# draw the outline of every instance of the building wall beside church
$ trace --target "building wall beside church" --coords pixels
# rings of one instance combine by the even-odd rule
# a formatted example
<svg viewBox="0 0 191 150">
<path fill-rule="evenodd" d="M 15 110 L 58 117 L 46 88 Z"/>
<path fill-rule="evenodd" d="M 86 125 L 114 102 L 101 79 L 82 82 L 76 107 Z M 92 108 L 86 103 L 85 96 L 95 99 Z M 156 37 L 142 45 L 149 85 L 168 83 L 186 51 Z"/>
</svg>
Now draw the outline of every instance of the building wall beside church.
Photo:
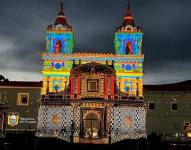
<svg viewBox="0 0 191 150">
<path fill-rule="evenodd" d="M 145 103 L 147 103 L 148 110 L 146 119 L 147 133 L 150 134 L 153 132 L 159 135 L 168 136 L 174 136 L 178 134 L 183 134 L 184 132 L 184 128 L 187 123 L 191 123 L 191 116 L 190 118 L 191 111 L 190 106 L 191 108 L 191 92 L 189 91 L 145 91 L 144 93 L 144 97 Z M 153 107 L 154 104 L 154 109 Z"/>
<path fill-rule="evenodd" d="M 15 131 L 34 131 L 36 130 L 37 122 L 37 118 L 39 105 L 38 100 L 40 97 L 40 87 L 18 87 L 11 85 L 13 86 L 0 86 L 1 100 L 1 101 L 6 103 L 8 107 L 7 109 L 3 110 L 4 114 L 5 114 L 4 123 L 4 129 L 6 132 Z M 23 103 L 21 102 L 22 100 L 23 98 Z"/>
</svg>

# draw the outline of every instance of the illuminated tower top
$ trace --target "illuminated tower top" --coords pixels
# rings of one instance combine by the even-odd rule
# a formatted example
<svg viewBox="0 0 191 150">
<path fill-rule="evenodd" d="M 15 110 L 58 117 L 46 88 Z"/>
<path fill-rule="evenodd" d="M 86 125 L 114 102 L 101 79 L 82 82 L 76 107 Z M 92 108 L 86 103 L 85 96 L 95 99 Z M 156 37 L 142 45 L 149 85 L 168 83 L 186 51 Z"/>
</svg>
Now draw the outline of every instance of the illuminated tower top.
<svg viewBox="0 0 191 150">
<path fill-rule="evenodd" d="M 57 16 L 54 24 L 48 25 L 46 35 L 46 52 L 51 53 L 55 53 L 60 54 L 58 53 L 65 54 L 73 54 L 74 38 L 72 30 L 72 26 L 68 25 L 66 18 L 66 17 L 64 14 L 63 3 L 61 3 L 60 8 L 60 10 Z"/>
<path fill-rule="evenodd" d="M 57 17 L 56 18 L 54 26 L 55 25 L 60 25 L 58 24 L 62 25 L 62 26 L 72 30 L 72 26 L 69 26 L 67 23 L 66 16 L 64 14 L 63 3 L 61 3 L 60 8 L 60 10 Z"/>
<path fill-rule="evenodd" d="M 134 20 L 130 9 L 130 3 L 128 3 L 128 9 L 126 14 L 123 20 L 123 26 L 129 25 L 134 26 L 135 26 Z"/>
<path fill-rule="evenodd" d="M 130 3 L 128 2 L 127 10 L 126 14 L 123 19 L 123 22 L 121 26 L 117 27 L 116 31 L 132 31 L 132 29 L 135 29 L 135 31 L 140 31 L 141 29 L 140 25 L 139 27 L 138 25 L 136 28 L 133 16 L 131 10 Z"/>
<path fill-rule="evenodd" d="M 116 54 L 123 55 L 139 55 L 141 54 L 142 40 L 142 36 L 141 27 L 139 26 L 135 26 L 135 24 L 134 19 L 130 8 L 130 4 L 128 1 L 128 7 L 126 15 L 124 16 L 122 25 L 116 28 L 115 37 L 115 43 L 114 41 L 115 46 L 115 50 Z"/>
</svg>

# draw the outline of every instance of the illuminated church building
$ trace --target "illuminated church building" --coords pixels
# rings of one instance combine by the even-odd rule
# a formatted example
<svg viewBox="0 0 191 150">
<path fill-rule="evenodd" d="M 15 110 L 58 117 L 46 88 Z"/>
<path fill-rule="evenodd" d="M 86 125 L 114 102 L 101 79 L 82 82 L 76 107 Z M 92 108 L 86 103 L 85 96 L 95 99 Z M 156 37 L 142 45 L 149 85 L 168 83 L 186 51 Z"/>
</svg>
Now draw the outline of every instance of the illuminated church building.
<svg viewBox="0 0 191 150">
<path fill-rule="evenodd" d="M 40 137 L 56 137 L 69 142 L 77 143 L 81 143 L 89 141 L 96 141 L 99 143 L 112 143 L 127 139 L 137 139 L 142 137 L 146 137 L 146 133 L 145 129 L 146 123 L 146 110 L 143 95 L 143 66 L 144 56 L 142 53 L 142 38 L 143 34 L 140 27 L 135 26 L 134 20 L 128 3 L 128 9 L 123 21 L 122 25 L 116 28 L 114 39 L 115 54 L 97 53 L 74 53 L 74 34 L 72 30 L 72 26 L 68 25 L 65 15 L 64 16 L 63 4 L 61 4 L 60 10 L 54 24 L 47 27 L 46 36 L 46 50 L 42 53 L 43 67 L 42 73 L 43 75 L 43 85 L 41 91 L 41 98 L 38 118 L 37 133 L 36 135 Z"/>
</svg>

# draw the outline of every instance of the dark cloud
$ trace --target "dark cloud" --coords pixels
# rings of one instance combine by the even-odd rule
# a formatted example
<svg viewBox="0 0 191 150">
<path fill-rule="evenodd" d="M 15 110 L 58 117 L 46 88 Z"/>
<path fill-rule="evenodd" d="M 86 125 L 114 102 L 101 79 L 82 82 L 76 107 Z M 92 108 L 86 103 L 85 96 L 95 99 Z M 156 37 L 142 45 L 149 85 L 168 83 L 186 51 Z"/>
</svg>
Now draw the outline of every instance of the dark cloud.
<svg viewBox="0 0 191 150">
<path fill-rule="evenodd" d="M 142 26 L 144 33 L 143 44 L 143 52 L 145 56 L 144 71 L 145 69 L 145 83 L 151 83 L 152 84 L 174 82 L 189 79 L 191 79 L 191 73 L 190 69 L 191 63 L 191 51 L 190 47 L 191 31 L 190 27 L 191 25 L 191 1 L 187 0 L 146 0 L 148 1 L 131 0 L 131 7 L 136 24 Z M 26 80 L 41 80 L 41 65 L 40 54 L 44 48 L 46 25 L 54 23 L 57 14 L 61 0 L 21 0 L 13 1 L 1 1 L 0 10 L 1 10 L 0 17 L 1 22 L 0 35 L 0 74 L 5 74 L 13 80 L 21 79 Z M 121 24 L 127 5 L 127 0 L 64 0 L 64 8 L 68 23 L 73 26 L 73 30 L 75 35 L 75 51 L 86 52 L 103 52 L 114 53 L 113 39 L 114 37 L 115 28 Z M 33 73 L 37 75 L 31 76 L 27 75 Z"/>
</svg>

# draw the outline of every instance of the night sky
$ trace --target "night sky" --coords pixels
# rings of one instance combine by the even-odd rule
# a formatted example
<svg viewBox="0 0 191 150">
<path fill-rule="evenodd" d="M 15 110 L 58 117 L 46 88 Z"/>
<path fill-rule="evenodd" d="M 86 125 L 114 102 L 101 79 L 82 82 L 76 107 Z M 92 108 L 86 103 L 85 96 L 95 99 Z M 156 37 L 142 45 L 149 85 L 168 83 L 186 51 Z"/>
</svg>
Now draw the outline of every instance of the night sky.
<svg viewBox="0 0 191 150">
<path fill-rule="evenodd" d="M 191 50 L 190 46 L 191 40 L 191 0 L 131 0 L 131 8 L 136 25 L 140 25 L 142 28 L 144 33 L 143 42 L 143 52 L 145 56 L 144 69 L 145 74 L 144 81 L 145 84 L 157 84 L 177 82 L 191 79 Z M 0 0 L 0 73 L 11 80 L 40 81 L 42 77 L 41 74 L 42 62 L 40 58 L 45 46 L 45 33 L 47 25 L 53 24 L 60 8 L 61 0 Z M 126 12 L 128 0 L 64 0 L 64 11 L 68 22 L 73 28 L 75 39 L 75 52 L 103 52 L 114 53 L 114 34 L 116 27 L 122 24 L 123 18 Z M 94 38 L 95 45 L 92 43 Z"/>
</svg>

